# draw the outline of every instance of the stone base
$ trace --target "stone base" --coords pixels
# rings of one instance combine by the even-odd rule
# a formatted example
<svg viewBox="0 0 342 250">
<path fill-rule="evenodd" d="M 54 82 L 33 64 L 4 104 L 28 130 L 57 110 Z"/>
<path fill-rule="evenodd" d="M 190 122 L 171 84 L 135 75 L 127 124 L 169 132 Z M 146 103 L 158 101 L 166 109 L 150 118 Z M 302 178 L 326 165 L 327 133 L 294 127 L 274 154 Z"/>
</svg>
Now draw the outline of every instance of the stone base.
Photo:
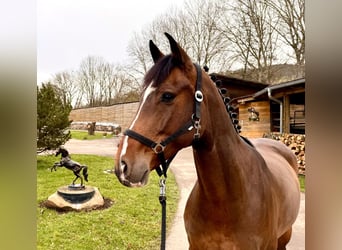
<svg viewBox="0 0 342 250">
<path fill-rule="evenodd" d="M 46 207 L 64 210 L 83 210 L 94 209 L 104 205 L 104 201 L 103 197 L 99 191 L 97 187 L 87 186 L 82 187 L 78 188 L 67 186 L 63 186 L 58 188 L 57 192 L 51 195 L 45 203 Z"/>
</svg>

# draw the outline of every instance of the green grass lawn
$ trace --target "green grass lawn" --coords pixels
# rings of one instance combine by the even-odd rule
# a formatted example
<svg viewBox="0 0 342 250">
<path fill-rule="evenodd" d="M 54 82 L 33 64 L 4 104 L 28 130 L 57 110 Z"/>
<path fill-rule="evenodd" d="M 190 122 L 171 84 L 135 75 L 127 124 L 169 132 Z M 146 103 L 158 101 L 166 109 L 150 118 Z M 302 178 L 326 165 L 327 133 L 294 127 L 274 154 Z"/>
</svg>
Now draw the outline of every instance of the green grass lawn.
<svg viewBox="0 0 342 250">
<path fill-rule="evenodd" d="M 73 139 L 86 140 L 98 139 L 102 139 L 111 138 L 115 136 L 110 132 L 99 131 L 95 131 L 94 135 L 88 135 L 88 132 L 83 130 L 70 130 L 71 134 L 71 138 Z"/>
<path fill-rule="evenodd" d="M 305 175 L 299 175 L 299 179 L 301 192 L 305 192 Z"/>
<path fill-rule="evenodd" d="M 42 250 L 55 249 L 71 250 L 78 249 L 100 250 L 109 249 L 160 249 L 161 206 L 158 199 L 159 193 L 158 177 L 154 170 L 150 175 L 149 185 L 142 188 L 128 188 L 119 183 L 115 175 L 111 174 L 106 174 L 102 171 L 113 168 L 114 162 L 111 157 L 105 157 L 89 155 L 80 155 L 74 154 L 72 159 L 88 166 L 89 178 L 87 185 L 98 187 L 104 198 L 109 198 L 114 202 L 112 206 L 106 209 L 89 212 L 76 212 L 60 213 L 54 210 L 41 207 L 40 204 L 56 191 L 58 187 L 70 184 L 74 177 L 73 172 L 65 168 L 58 168 L 55 172 L 50 172 L 50 168 L 57 159 L 53 156 L 37 156 L 37 248 Z M 176 210 L 179 195 L 174 176 L 169 172 L 167 183 L 167 226 L 170 227 Z"/>
</svg>

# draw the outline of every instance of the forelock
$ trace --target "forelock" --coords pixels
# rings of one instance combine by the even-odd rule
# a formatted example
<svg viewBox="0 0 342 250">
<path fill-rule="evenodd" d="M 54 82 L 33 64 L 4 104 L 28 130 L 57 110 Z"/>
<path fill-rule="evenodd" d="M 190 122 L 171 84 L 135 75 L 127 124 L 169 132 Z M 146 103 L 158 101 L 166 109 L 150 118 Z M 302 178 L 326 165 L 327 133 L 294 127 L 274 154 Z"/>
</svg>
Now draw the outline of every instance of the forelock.
<svg viewBox="0 0 342 250">
<path fill-rule="evenodd" d="M 161 83 L 165 81 L 165 80 L 170 74 L 172 70 L 176 67 L 182 68 L 182 65 L 177 59 L 170 55 L 168 55 L 163 57 L 153 65 L 149 71 L 145 74 L 143 86 L 145 88 L 153 82 L 152 87 L 158 87 Z"/>
</svg>

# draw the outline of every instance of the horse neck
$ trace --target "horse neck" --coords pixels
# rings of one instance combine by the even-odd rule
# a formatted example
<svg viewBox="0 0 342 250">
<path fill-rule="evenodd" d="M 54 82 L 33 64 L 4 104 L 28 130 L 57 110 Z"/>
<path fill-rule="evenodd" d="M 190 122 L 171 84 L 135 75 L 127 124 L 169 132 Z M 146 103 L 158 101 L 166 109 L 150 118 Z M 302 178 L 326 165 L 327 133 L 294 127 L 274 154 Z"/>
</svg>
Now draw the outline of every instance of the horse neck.
<svg viewBox="0 0 342 250">
<path fill-rule="evenodd" d="M 61 156 L 62 154 L 62 158 L 69 158 L 70 159 L 69 153 L 66 151 L 62 151 Z"/>
<path fill-rule="evenodd" d="M 242 140 L 236 131 L 230 119 L 222 102 L 222 100 L 214 86 L 208 89 L 207 93 L 210 104 L 205 112 L 208 117 L 205 131 L 202 136 L 200 144 L 194 147 L 194 156 L 198 178 L 198 183 L 203 195 L 208 199 L 222 200 L 223 197 L 230 198 L 234 200 L 239 199 L 244 199 L 245 190 L 249 171 L 251 171 L 251 164 L 247 163 L 253 161 L 255 155 L 254 150 Z"/>
</svg>

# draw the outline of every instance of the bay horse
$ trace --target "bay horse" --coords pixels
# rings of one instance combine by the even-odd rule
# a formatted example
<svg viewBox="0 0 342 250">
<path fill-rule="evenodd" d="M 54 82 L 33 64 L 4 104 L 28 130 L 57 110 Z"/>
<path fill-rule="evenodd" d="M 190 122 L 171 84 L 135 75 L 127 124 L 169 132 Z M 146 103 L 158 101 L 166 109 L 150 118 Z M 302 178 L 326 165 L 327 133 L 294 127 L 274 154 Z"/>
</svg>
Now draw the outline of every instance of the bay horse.
<svg viewBox="0 0 342 250">
<path fill-rule="evenodd" d="M 61 159 L 59 162 L 55 162 L 53 166 L 51 168 L 51 173 L 54 169 L 56 171 L 58 166 L 59 167 L 64 167 L 70 170 L 72 170 L 76 178 L 73 180 L 72 185 L 75 185 L 75 181 L 79 178 L 81 181 L 81 186 L 83 186 L 83 179 L 81 175 L 80 174 L 81 170 L 83 169 L 82 173 L 86 182 L 88 182 L 88 171 L 87 173 L 88 168 L 86 165 L 82 165 L 79 163 L 75 161 L 71 160 L 71 158 L 67 149 L 62 146 L 60 146 L 56 152 L 55 156 L 57 157 L 60 153 L 61 155 Z"/>
<path fill-rule="evenodd" d="M 166 160 L 172 159 L 178 151 L 192 145 L 197 176 L 197 180 L 188 199 L 184 214 L 184 221 L 189 243 L 189 249 L 237 249 L 241 250 L 260 249 L 285 249 L 291 237 L 292 227 L 298 214 L 300 201 L 299 181 L 297 176 L 298 168 L 295 156 L 285 145 L 274 140 L 263 138 L 251 139 L 249 143 L 238 134 L 213 81 L 198 65 L 192 63 L 191 59 L 183 49 L 169 34 L 165 33 L 170 43 L 171 54 L 165 56 L 151 40 L 149 44 L 154 64 L 144 77 L 143 92 L 139 107 L 134 119 L 121 141 L 116 156 L 115 172 L 120 182 L 129 187 L 141 187 L 147 183 L 149 174 L 154 169 L 158 170 L 162 157 Z"/>
</svg>

